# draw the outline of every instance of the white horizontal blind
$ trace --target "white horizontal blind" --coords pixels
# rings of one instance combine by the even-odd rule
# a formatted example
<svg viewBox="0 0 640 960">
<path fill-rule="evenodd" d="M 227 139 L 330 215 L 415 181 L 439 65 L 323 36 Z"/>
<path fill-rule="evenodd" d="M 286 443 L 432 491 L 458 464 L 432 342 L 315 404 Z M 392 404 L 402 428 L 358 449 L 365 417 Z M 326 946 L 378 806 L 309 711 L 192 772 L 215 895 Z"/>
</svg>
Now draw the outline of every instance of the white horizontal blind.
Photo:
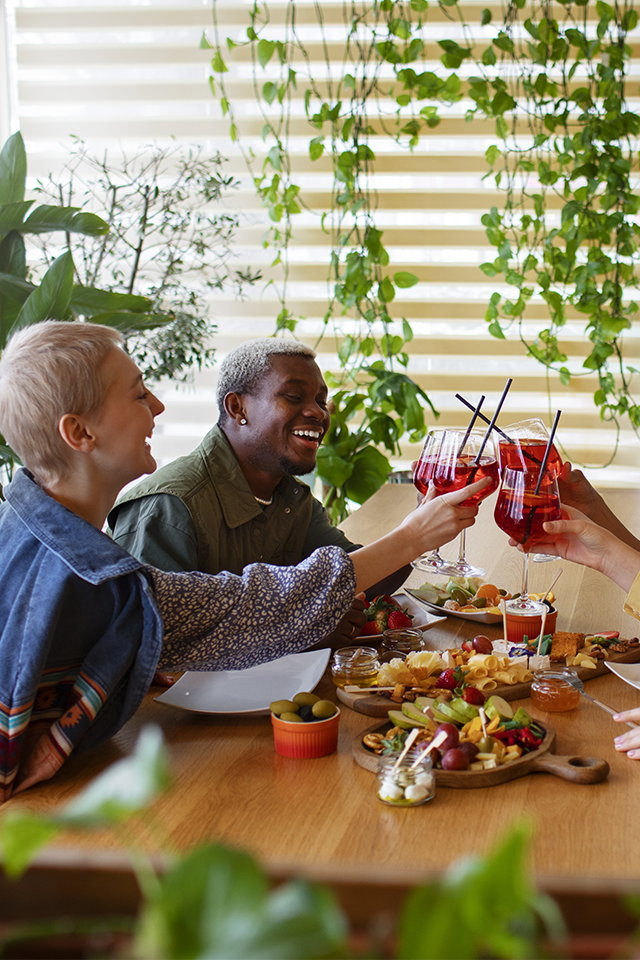
<svg viewBox="0 0 640 960">
<path fill-rule="evenodd" d="M 495 257 L 479 218 L 501 199 L 486 174 L 485 150 L 492 141 L 493 124 L 463 122 L 469 101 L 438 108 L 443 120 L 411 153 L 385 136 L 371 141 L 377 156 L 374 178 L 379 200 L 378 222 L 391 257 L 390 272 L 407 270 L 418 275 L 419 285 L 399 293 L 391 308 L 394 317 L 406 316 L 414 330 L 409 371 L 441 413 L 440 424 L 463 425 L 468 415 L 453 397 L 457 390 L 474 400 L 485 392 L 489 410 L 495 405 L 508 375 L 515 379 L 501 423 L 541 414 L 548 424 L 557 406 L 563 409 L 559 437 L 569 457 L 596 465 L 606 462 L 615 444 L 615 430 L 601 422 L 592 401 L 596 377 L 575 378 L 567 391 L 552 376 L 550 405 L 544 368 L 531 359 L 515 336 L 504 342 L 490 337 L 483 317 L 490 294 L 498 286 L 478 269 L 480 264 Z M 31 177 L 42 176 L 65 160 L 64 139 L 74 133 L 92 146 L 131 149 L 151 140 L 197 143 L 230 157 L 230 169 L 243 183 L 234 203 L 247 215 L 239 241 L 238 264 L 261 268 L 266 278 L 280 279 L 268 266 L 274 255 L 261 246 L 267 216 L 256 201 L 242 160 L 228 136 L 228 125 L 208 87 L 210 52 L 198 48 L 203 28 L 212 36 L 211 0 L 5 0 L 14 16 L 19 124 L 26 141 Z M 301 102 L 296 103 L 291 145 L 297 179 L 312 210 L 295 217 L 296 238 L 291 255 L 289 306 L 301 318 L 296 335 L 313 345 L 322 330 L 328 295 L 328 245 L 319 217 L 328 204 L 331 179 L 328 159 L 311 164 L 306 151 L 310 134 Z M 162 393 L 169 406 L 155 446 L 163 462 L 189 450 L 212 422 L 215 371 L 198 375 L 192 390 L 165 388 Z M 272 334 L 279 305 L 269 288 L 239 303 L 229 295 L 212 299 L 211 310 L 218 323 L 218 357 L 244 338 Z M 248 55 L 229 58 L 225 80 L 240 123 L 243 145 L 261 155 L 266 149 L 260 137 L 262 121 L 253 97 Z M 637 482 L 640 477 L 637 440 L 630 429 L 624 429 L 620 452 L 605 477 L 596 470 L 589 475 L 598 482 Z M 251 3 L 217 0 L 221 37 L 244 38 Z M 428 68 L 438 67 L 438 39 L 459 36 L 434 7 L 429 13 Z M 571 369 L 578 369 L 589 350 L 581 337 L 582 323 L 568 322 L 563 344 Z M 341 0 L 326 0 L 321 4 L 333 51 L 338 54 L 343 36 Z M 320 49 L 313 46 L 313 6 L 310 0 L 297 0 L 310 48 L 319 58 L 310 65 L 319 77 L 325 69 Z M 264 36 L 276 40 L 288 0 L 269 3 L 273 24 Z M 319 348 L 324 369 L 337 369 L 336 343 L 328 336 Z M 467 21 L 476 24 L 488 0 L 467 0 L 464 6 Z M 627 336 L 627 359 L 637 364 L 638 330 Z M 399 466 L 406 466 L 418 450 L 405 444 Z M 533 319 L 545 321 L 544 304 L 540 304 Z"/>
</svg>

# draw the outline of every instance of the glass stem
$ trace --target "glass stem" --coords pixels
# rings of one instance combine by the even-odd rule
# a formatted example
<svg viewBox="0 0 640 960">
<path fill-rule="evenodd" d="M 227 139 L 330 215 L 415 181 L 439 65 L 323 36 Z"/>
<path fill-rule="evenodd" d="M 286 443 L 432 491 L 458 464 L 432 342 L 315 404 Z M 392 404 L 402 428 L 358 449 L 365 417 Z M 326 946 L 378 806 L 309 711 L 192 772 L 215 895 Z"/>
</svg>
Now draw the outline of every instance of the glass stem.
<svg viewBox="0 0 640 960">
<path fill-rule="evenodd" d="M 526 602 L 528 599 L 528 585 L 529 563 L 529 554 L 528 552 L 523 555 L 524 566 L 523 564 L 523 580 L 521 596 L 520 600 Z"/>
<path fill-rule="evenodd" d="M 458 562 L 460 564 L 466 564 L 466 529 L 463 529 L 460 535 L 460 542 Z"/>
</svg>

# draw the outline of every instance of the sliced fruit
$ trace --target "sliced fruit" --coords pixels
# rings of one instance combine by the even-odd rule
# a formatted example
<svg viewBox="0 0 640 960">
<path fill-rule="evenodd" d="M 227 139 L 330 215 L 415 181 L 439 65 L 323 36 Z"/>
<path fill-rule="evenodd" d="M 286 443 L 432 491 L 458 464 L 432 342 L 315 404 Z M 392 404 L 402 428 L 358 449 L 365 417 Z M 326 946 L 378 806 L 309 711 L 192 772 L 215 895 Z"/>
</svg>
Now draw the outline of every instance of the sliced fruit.
<svg viewBox="0 0 640 960">
<path fill-rule="evenodd" d="M 409 718 L 399 711 L 391 710 L 388 714 L 389 720 L 394 723 L 394 725 L 402 729 L 406 729 L 407 730 L 415 728 L 421 729 L 425 724 L 422 722 L 416 721 Z"/>
<path fill-rule="evenodd" d="M 485 706 L 486 715 L 491 719 L 497 716 L 502 719 L 509 720 L 513 719 L 514 712 L 510 704 L 502 698 L 494 695 L 490 697 Z"/>
<path fill-rule="evenodd" d="M 406 702 L 402 704 L 401 711 L 404 716 L 408 719 L 425 726 L 429 724 L 430 720 L 415 703 Z"/>
</svg>

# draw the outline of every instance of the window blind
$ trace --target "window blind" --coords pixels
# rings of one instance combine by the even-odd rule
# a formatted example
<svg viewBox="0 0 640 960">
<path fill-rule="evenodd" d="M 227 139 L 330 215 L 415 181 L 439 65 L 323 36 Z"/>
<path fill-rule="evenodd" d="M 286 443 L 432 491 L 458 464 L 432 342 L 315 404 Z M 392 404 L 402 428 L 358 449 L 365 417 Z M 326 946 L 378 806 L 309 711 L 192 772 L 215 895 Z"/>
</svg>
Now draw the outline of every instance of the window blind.
<svg viewBox="0 0 640 960">
<path fill-rule="evenodd" d="M 413 327 L 409 371 L 440 411 L 439 425 L 463 426 L 468 413 L 453 397 L 458 390 L 473 400 L 485 392 L 487 409 L 494 408 L 508 375 L 515 379 L 500 423 L 540 415 L 549 426 L 557 407 L 564 411 L 558 435 L 566 457 L 593 467 L 587 473 L 597 483 L 625 484 L 639 481 L 638 440 L 625 424 L 615 462 L 604 472 L 595 468 L 608 462 L 616 444 L 615 428 L 602 422 L 591 398 L 598 385 L 595 376 L 574 378 L 568 390 L 531 358 L 515 334 L 503 342 L 490 337 L 483 317 L 490 294 L 502 286 L 482 273 L 478 265 L 496 256 L 485 236 L 480 216 L 502 200 L 487 172 L 484 152 L 493 140 L 493 124 L 463 120 L 471 101 L 464 100 L 450 107 L 438 107 L 443 122 L 422 138 L 412 153 L 388 137 L 373 137 L 376 156 L 373 178 L 379 201 L 377 224 L 383 230 L 393 272 L 406 270 L 420 277 L 416 287 L 398 292 L 391 315 L 408 318 Z M 198 143 L 229 158 L 229 169 L 242 183 L 232 203 L 243 213 L 244 225 L 238 237 L 237 265 L 262 268 L 265 279 L 281 280 L 276 268 L 269 267 L 274 253 L 261 245 L 268 218 L 253 194 L 250 178 L 208 83 L 211 52 L 198 48 L 203 29 L 213 36 L 210 0 L 5 0 L 13 58 L 8 61 L 8 89 L 15 85 L 14 121 L 25 137 L 31 178 L 42 177 L 66 160 L 65 142 L 72 133 L 93 148 L 134 150 L 148 141 Z M 328 296 L 328 240 L 321 228 L 321 213 L 328 208 L 331 183 L 329 161 L 324 158 L 312 164 L 308 156 L 308 132 L 303 106 L 304 83 L 300 81 L 290 144 L 297 181 L 311 210 L 294 217 L 295 240 L 291 250 L 288 306 L 300 318 L 295 335 L 313 346 L 322 332 Z M 215 370 L 198 373 L 191 388 L 161 387 L 168 408 L 156 432 L 155 447 L 162 463 L 191 449 L 217 416 L 214 407 Z M 279 307 L 272 288 L 260 288 L 240 302 L 229 293 L 211 298 L 211 313 L 219 325 L 215 341 L 220 360 L 238 341 L 272 334 Z M 261 157 L 267 148 L 260 137 L 262 119 L 254 101 L 248 54 L 229 58 L 225 81 L 239 119 L 243 146 Z M 245 38 L 250 3 L 216 0 L 221 37 Z M 343 2 L 324 0 L 322 7 L 329 47 L 337 64 L 344 39 Z M 570 369 L 578 371 L 588 351 L 581 320 L 569 320 L 562 338 Z M 310 67 L 320 79 L 325 71 L 311 2 L 297 0 L 305 39 L 315 57 Z M 430 8 L 426 68 L 438 66 L 438 39 L 460 37 L 435 8 Z M 336 339 L 327 335 L 319 345 L 320 363 L 324 370 L 338 369 Z M 498 19 L 500 8 L 484 0 L 467 0 L 464 5 L 468 22 L 479 23 L 480 10 L 489 5 Z M 288 0 L 269 4 L 273 22 L 264 35 L 276 40 Z M 626 336 L 626 359 L 636 364 L 640 347 L 636 328 Z M 403 442 L 397 468 L 406 468 L 420 448 Z M 531 329 L 546 318 L 542 301 L 529 310 Z M 341 333 L 349 332 L 348 317 L 341 324 Z M 437 424 L 429 411 L 426 422 Z"/>
</svg>

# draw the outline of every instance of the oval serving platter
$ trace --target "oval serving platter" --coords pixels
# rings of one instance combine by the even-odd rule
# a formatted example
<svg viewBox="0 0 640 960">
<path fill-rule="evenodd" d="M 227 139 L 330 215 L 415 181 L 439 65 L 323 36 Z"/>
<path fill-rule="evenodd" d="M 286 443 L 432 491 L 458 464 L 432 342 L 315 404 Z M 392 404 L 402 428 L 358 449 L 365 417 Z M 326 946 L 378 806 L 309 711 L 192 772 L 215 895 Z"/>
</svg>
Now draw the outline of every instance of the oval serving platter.
<svg viewBox="0 0 640 960">
<path fill-rule="evenodd" d="M 546 731 L 544 740 L 539 748 L 510 763 L 489 770 L 467 771 L 456 771 L 434 770 L 437 786 L 458 789 L 468 789 L 495 786 L 537 772 L 547 772 L 573 783 L 582 784 L 596 784 L 606 779 L 610 770 L 609 764 L 602 758 L 579 755 L 569 756 L 559 756 L 554 753 L 556 744 L 556 733 L 554 728 L 538 723 Z M 361 767 L 373 773 L 377 770 L 379 756 L 362 744 L 363 737 L 371 733 L 378 733 L 390 728 L 390 723 L 386 722 L 372 726 L 354 737 L 352 749 L 354 759 Z"/>
</svg>

